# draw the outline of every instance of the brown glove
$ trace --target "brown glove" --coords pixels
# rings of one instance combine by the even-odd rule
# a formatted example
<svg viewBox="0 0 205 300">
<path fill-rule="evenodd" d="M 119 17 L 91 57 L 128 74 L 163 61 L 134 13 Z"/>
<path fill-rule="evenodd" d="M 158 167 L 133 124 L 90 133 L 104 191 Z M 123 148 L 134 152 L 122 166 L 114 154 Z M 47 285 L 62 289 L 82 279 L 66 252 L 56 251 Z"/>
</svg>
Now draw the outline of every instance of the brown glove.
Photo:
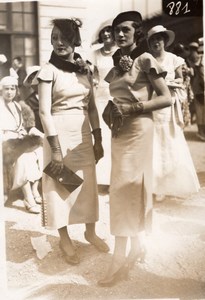
<svg viewBox="0 0 205 300">
<path fill-rule="evenodd" d="M 101 128 L 97 128 L 93 130 L 92 133 L 94 137 L 94 147 L 93 145 L 94 154 L 96 163 L 97 165 L 97 163 L 104 155 L 104 151 L 102 145 L 102 141 Z"/>
<path fill-rule="evenodd" d="M 144 106 L 142 102 L 134 102 L 136 103 L 124 104 L 119 104 L 118 107 L 123 116 L 129 116 L 135 114 L 141 114 L 144 110 Z"/>
<path fill-rule="evenodd" d="M 58 135 L 54 135 L 56 136 L 48 136 L 47 139 L 51 149 L 51 162 L 52 160 L 51 167 L 51 172 L 53 172 L 53 174 L 59 174 L 63 168 L 63 157 L 60 144 L 58 137 Z"/>
</svg>

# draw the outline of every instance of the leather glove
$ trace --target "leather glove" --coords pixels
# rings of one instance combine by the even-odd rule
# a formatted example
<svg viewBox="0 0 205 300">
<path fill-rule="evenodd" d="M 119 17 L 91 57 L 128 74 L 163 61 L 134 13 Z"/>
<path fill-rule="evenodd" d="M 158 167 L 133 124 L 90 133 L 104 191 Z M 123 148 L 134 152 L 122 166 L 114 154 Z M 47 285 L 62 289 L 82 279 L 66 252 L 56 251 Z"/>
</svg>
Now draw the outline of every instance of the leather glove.
<svg viewBox="0 0 205 300">
<path fill-rule="evenodd" d="M 101 129 L 99 128 L 97 128 L 93 130 L 92 133 L 94 137 L 94 147 L 93 145 L 94 154 L 96 163 L 97 165 L 97 163 L 104 155 L 104 151 L 102 145 L 102 140 Z"/>
<path fill-rule="evenodd" d="M 58 136 L 59 135 L 54 135 L 56 136 L 48 136 L 47 139 L 51 149 L 51 172 L 53 172 L 53 174 L 60 174 L 63 168 L 63 157 L 59 141 Z"/>
<path fill-rule="evenodd" d="M 119 106 L 116 106 L 113 102 L 112 115 L 112 124 L 111 128 L 112 132 L 112 137 L 116 138 L 118 135 L 118 133 L 123 124 L 123 116 L 118 107 Z"/>
<path fill-rule="evenodd" d="M 144 106 L 142 102 L 134 102 L 136 103 L 124 104 L 119 104 L 118 107 L 123 116 L 129 116 L 135 114 L 141 114 L 144 110 Z"/>
</svg>

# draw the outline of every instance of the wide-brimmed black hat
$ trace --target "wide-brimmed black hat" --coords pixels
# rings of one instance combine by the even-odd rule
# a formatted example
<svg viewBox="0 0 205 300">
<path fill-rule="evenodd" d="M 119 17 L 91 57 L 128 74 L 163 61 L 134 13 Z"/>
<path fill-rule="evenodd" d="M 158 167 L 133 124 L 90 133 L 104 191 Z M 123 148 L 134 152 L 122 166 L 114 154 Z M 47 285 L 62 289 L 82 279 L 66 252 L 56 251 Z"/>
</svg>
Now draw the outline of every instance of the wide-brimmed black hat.
<svg viewBox="0 0 205 300">
<path fill-rule="evenodd" d="M 142 18 L 141 14 L 137 11 L 127 11 L 123 12 L 117 15 L 117 17 L 113 20 L 112 24 L 112 28 L 113 28 L 119 24 L 125 21 L 132 21 L 140 23 L 142 22 Z"/>
</svg>

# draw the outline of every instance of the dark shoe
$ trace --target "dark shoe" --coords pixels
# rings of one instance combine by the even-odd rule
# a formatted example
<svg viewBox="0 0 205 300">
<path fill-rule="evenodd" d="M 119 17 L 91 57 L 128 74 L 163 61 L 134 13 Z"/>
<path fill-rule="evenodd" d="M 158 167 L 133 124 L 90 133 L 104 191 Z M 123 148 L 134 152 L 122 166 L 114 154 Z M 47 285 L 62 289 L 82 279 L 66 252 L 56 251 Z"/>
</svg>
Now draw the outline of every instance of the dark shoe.
<svg viewBox="0 0 205 300">
<path fill-rule="evenodd" d="M 65 259 L 67 263 L 72 265 L 76 265 L 80 263 L 80 260 L 77 254 L 76 253 L 73 255 L 69 255 L 63 248 L 60 242 L 59 245 L 59 246 L 61 250 L 63 253 Z"/>
<path fill-rule="evenodd" d="M 84 232 L 84 236 L 87 241 L 91 244 L 95 246 L 100 252 L 109 252 L 110 249 L 109 248 L 107 244 L 101 239 L 97 236 L 96 236 L 92 239 L 89 237 L 88 236 L 86 233 L 87 232 Z"/>
<path fill-rule="evenodd" d="M 127 265 L 123 265 L 122 267 L 115 272 L 112 276 L 104 278 L 104 279 L 98 281 L 98 285 L 102 287 L 111 287 L 118 283 L 119 281 L 123 280 L 127 280 L 128 278 L 129 269 Z"/>
</svg>

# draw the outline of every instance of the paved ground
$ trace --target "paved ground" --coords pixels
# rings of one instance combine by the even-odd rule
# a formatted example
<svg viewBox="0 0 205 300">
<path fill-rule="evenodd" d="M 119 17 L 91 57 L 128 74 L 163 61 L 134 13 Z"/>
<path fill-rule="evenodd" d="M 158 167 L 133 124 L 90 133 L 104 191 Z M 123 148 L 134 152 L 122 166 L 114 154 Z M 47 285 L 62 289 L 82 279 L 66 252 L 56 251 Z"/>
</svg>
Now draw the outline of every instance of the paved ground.
<svg viewBox="0 0 205 300">
<path fill-rule="evenodd" d="M 80 225 L 70 226 L 70 232 L 82 260 L 78 267 L 70 266 L 65 263 L 58 245 L 59 240 L 56 232 L 47 231 L 41 227 L 40 216 L 33 215 L 25 212 L 22 201 L 16 198 L 6 204 L 6 234 L 7 272 L 9 292 L 7 298 L 14 300 L 40 299 L 53 300 L 76 299 L 184 299 L 205 299 L 205 143 L 198 140 L 195 135 L 196 126 L 193 126 L 185 131 L 187 139 L 201 184 L 201 189 L 199 193 L 187 199 L 169 199 L 163 202 L 154 203 L 155 217 L 153 235 L 146 240 L 148 251 L 146 264 L 137 264 L 130 274 L 128 281 L 123 281 L 114 287 L 110 288 L 101 288 L 96 285 L 97 280 L 102 277 L 111 258 L 111 253 L 103 254 L 96 251 L 94 247 L 88 244 L 83 237 L 84 227 Z M 109 234 L 109 196 L 100 192 L 100 220 L 97 225 L 97 231 L 101 237 L 105 238 L 113 252 L 113 239 Z M 31 238 L 46 236 L 52 251 L 46 255 L 43 259 L 39 259 L 31 243 Z"/>
</svg>

